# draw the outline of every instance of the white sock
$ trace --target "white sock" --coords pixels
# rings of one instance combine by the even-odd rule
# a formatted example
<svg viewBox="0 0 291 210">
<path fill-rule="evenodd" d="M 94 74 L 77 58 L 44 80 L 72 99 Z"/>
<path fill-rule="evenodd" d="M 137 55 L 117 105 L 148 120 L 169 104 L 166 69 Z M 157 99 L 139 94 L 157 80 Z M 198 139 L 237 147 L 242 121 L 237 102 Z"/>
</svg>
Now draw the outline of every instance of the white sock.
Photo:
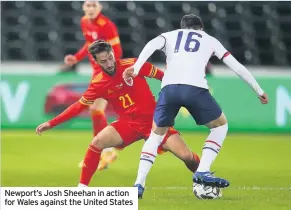
<svg viewBox="0 0 291 210">
<path fill-rule="evenodd" d="M 79 182 L 78 187 L 85 188 L 83 187 L 88 187 L 88 186 L 80 183 Z"/>
<path fill-rule="evenodd" d="M 141 155 L 138 172 L 137 178 L 135 184 L 142 184 L 144 187 L 144 185 L 146 178 L 146 177 L 152 166 L 155 160 L 157 155 L 157 151 L 159 146 L 162 142 L 165 136 L 166 135 L 161 136 L 152 132 L 151 132 L 150 136 L 146 142 L 145 143 L 142 149 Z"/>
<path fill-rule="evenodd" d="M 228 124 L 225 124 L 225 125 L 210 129 L 210 134 L 205 142 L 202 153 L 202 155 L 199 166 L 197 170 L 197 171 L 202 172 L 210 171 L 210 168 L 212 164 L 216 158 L 220 150 L 227 133 L 228 128 Z"/>
<path fill-rule="evenodd" d="M 114 148 L 112 147 L 108 148 L 103 149 L 102 153 L 103 152 L 112 152 Z"/>
</svg>

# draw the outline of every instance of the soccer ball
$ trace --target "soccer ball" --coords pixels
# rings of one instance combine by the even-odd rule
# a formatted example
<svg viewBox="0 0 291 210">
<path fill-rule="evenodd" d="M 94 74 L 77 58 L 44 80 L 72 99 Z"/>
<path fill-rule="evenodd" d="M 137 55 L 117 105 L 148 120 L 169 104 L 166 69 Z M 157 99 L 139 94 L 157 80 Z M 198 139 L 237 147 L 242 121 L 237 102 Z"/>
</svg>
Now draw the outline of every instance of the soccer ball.
<svg viewBox="0 0 291 210">
<path fill-rule="evenodd" d="M 216 187 L 206 186 L 201 184 L 193 183 L 193 191 L 195 196 L 199 199 L 214 199 L 222 197 L 222 190 L 220 188 Z"/>
</svg>

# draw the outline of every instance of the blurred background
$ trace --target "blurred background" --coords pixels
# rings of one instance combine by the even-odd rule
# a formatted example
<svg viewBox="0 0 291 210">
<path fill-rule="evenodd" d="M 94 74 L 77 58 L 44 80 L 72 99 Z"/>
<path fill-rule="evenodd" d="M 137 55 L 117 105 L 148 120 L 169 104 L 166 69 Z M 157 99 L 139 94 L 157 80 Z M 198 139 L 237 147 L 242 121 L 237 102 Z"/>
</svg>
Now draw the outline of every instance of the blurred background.
<svg viewBox="0 0 291 210">
<path fill-rule="evenodd" d="M 216 202 L 199 202 L 193 197 L 191 175 L 182 162 L 169 153 L 160 156 L 156 161 L 155 166 L 147 180 L 146 200 L 139 201 L 139 209 L 176 209 L 215 209 L 290 210 L 291 156 L 291 2 L 201 2 L 117 1 L 102 1 L 104 15 L 110 18 L 117 25 L 123 51 L 123 57 L 137 57 L 146 43 L 161 33 L 178 28 L 181 17 L 185 14 L 193 13 L 202 17 L 206 32 L 216 37 L 252 73 L 269 96 L 269 105 L 261 105 L 254 91 L 217 58 L 212 58 L 207 68 L 207 78 L 211 92 L 224 111 L 228 120 L 229 132 L 220 154 L 212 168 L 217 174 L 230 180 L 232 185 L 223 192 L 224 197 Z M 50 119 L 78 100 L 86 89 L 91 78 L 92 70 L 87 58 L 71 68 L 64 67 L 64 55 L 76 53 L 85 43 L 80 26 L 80 20 L 83 15 L 82 6 L 83 2 L 75 1 L 35 1 L 31 2 L 17 1 L 1 1 L 1 79 L 0 83 L 1 117 L 1 186 L 77 186 L 80 172 L 79 164 L 92 138 L 92 127 L 89 112 L 85 111 L 78 117 L 39 137 L 33 132 L 37 125 Z M 109 164 L 109 170 L 97 172 L 90 186 L 132 186 L 136 173 L 143 141 L 139 141 L 118 154 L 117 163 Z M 176 119 L 176 127 L 189 147 L 200 155 L 207 136 L 207 129 L 196 126 L 188 112 L 182 108 Z M 165 67 L 165 55 L 157 51 L 149 60 L 162 69 Z M 150 86 L 156 97 L 160 90 L 160 82 L 149 79 Z M 106 113 L 109 122 L 115 119 L 115 115 L 109 104 Z"/>
<path fill-rule="evenodd" d="M 216 58 L 212 58 L 209 67 L 209 83 L 213 94 L 218 101 L 229 118 L 231 130 L 291 131 L 291 2 L 285 2 L 145 2 L 141 1 L 135 2 L 117 1 L 119 2 L 102 2 L 103 9 L 102 13 L 111 19 L 117 25 L 123 51 L 123 57 L 137 57 L 146 43 L 159 34 L 179 27 L 181 17 L 185 14 L 193 13 L 201 16 L 204 22 L 206 32 L 214 36 L 243 64 L 254 74 L 263 88 L 270 96 L 270 104 L 266 106 L 261 106 L 253 92 Z M 57 114 L 78 99 L 87 86 L 91 73 L 91 68 L 87 59 L 83 60 L 67 72 L 63 74 L 63 60 L 65 55 L 77 52 L 85 43 L 80 26 L 80 19 L 83 15 L 82 2 L 76 1 L 51 2 L 47 1 L 39 2 L 7 1 L 1 3 L 1 68 L 2 72 L 1 93 L 2 128 L 31 128 Z M 197 127 L 193 128 L 193 122 L 189 116 L 188 112 L 182 109 L 177 119 L 177 129 L 201 129 Z M 66 124 L 65 128 L 90 128 L 90 122 L 85 112 L 81 117 Z M 153 63 L 162 68 L 166 65 L 164 53 L 156 52 L 150 59 Z M 159 90 L 159 83 L 150 81 L 153 92 L 157 94 Z M 114 113 L 108 110 L 108 117 L 114 118 Z"/>
</svg>

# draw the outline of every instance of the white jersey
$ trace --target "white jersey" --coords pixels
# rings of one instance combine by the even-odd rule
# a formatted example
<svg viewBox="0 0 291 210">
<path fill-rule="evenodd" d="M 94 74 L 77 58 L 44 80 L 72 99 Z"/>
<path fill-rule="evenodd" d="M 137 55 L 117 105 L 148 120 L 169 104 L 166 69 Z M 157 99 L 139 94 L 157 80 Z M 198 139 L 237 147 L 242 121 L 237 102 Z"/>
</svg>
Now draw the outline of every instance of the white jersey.
<svg viewBox="0 0 291 210">
<path fill-rule="evenodd" d="M 195 86 L 203 88 L 208 89 L 207 81 L 205 78 L 205 68 L 209 61 L 210 57 L 214 54 L 220 59 L 222 59 L 224 55 L 227 55 L 227 51 L 219 41 L 205 32 L 200 30 L 186 29 L 180 29 L 169 32 L 159 35 L 165 39 L 165 45 L 162 49 L 166 55 L 167 59 L 167 67 L 162 82 L 162 87 L 172 84 L 183 84 Z"/>
<path fill-rule="evenodd" d="M 167 67 L 164 73 L 164 76 L 162 80 L 162 88 L 167 85 L 174 84 L 183 84 L 195 86 L 208 89 L 207 81 L 205 78 L 205 68 L 211 56 L 215 55 L 221 60 L 239 76 L 246 82 L 248 83 L 258 96 L 261 96 L 264 92 L 250 72 L 231 55 L 217 39 L 200 30 L 186 29 L 180 29 L 165 33 L 164 33 L 155 38 L 147 43 L 133 67 L 135 76 L 138 74 L 142 66 L 155 50 L 163 50 L 167 57 Z"/>
</svg>

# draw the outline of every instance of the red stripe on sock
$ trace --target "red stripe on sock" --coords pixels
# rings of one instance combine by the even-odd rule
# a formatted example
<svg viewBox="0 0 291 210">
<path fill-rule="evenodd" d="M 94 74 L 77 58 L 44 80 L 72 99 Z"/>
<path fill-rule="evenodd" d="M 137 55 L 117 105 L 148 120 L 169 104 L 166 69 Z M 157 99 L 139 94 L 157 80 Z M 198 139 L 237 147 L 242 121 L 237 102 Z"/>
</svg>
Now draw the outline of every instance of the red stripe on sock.
<svg viewBox="0 0 291 210">
<path fill-rule="evenodd" d="M 100 153 L 103 151 L 99 149 L 93 146 L 94 145 L 89 145 L 89 148 L 87 148 L 96 153 Z"/>
<path fill-rule="evenodd" d="M 193 157 L 194 159 L 198 164 L 199 166 L 200 160 L 200 159 L 198 155 L 196 153 L 192 152 L 193 153 Z"/>
<path fill-rule="evenodd" d="M 151 156 L 156 157 L 156 156 L 150 153 L 145 152 L 141 152 L 141 154 L 146 154 Z"/>
<path fill-rule="evenodd" d="M 214 141 L 210 140 L 206 140 L 206 144 L 207 142 L 212 143 L 216 145 L 220 148 L 222 147 L 220 145 Z"/>
</svg>

